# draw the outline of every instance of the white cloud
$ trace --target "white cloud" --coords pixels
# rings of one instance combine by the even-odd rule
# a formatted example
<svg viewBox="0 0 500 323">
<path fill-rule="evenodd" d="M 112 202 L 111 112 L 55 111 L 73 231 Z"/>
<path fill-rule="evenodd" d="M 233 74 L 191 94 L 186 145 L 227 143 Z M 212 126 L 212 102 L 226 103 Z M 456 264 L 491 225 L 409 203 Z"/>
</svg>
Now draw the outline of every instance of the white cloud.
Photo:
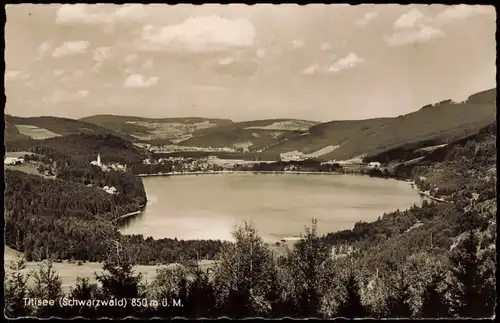
<svg viewBox="0 0 500 323">
<path fill-rule="evenodd" d="M 364 62 L 364 59 L 359 57 L 358 55 L 352 52 L 350 52 L 350 53 L 333 64 L 328 70 L 330 72 L 334 73 L 339 72 L 343 70 L 352 68 Z"/>
<path fill-rule="evenodd" d="M 331 44 L 325 42 L 321 44 L 320 48 L 322 51 L 326 51 L 331 49 L 332 48 Z"/>
<path fill-rule="evenodd" d="M 221 58 L 223 59 L 218 60 L 218 64 L 221 65 L 228 65 L 234 62 L 236 60 L 232 57 L 224 57 L 226 58 Z"/>
<path fill-rule="evenodd" d="M 493 6 L 477 5 L 469 5 L 461 4 L 459 5 L 454 5 L 450 6 L 436 16 L 436 22 L 440 24 L 445 24 L 450 23 L 454 21 L 466 19 L 470 17 L 482 14 L 495 14 L 495 9 Z"/>
<path fill-rule="evenodd" d="M 266 50 L 264 49 L 258 49 L 256 52 L 257 57 L 259 58 L 263 58 L 266 54 Z"/>
<path fill-rule="evenodd" d="M 305 45 L 305 41 L 304 40 L 296 39 L 298 40 L 293 40 L 292 43 L 293 48 L 296 49 L 303 47 Z"/>
<path fill-rule="evenodd" d="M 367 26 L 368 24 L 379 16 L 378 12 L 366 12 L 363 17 L 356 22 L 356 25 L 361 28 L 363 28 Z"/>
<path fill-rule="evenodd" d="M 391 46 L 402 46 L 426 42 L 433 39 L 442 37 L 446 34 L 439 29 L 424 25 L 416 29 L 412 29 L 398 32 L 390 36 L 384 37 L 384 40 Z"/>
<path fill-rule="evenodd" d="M 166 27 L 156 30 L 150 25 L 144 27 L 142 37 L 150 46 L 146 49 L 190 51 L 201 52 L 205 51 L 222 50 L 233 47 L 234 48 L 249 47 L 253 46 L 255 37 L 255 29 L 252 23 L 245 19 L 229 19 L 213 15 L 212 16 L 194 17 L 190 17 L 180 24 Z"/>
<path fill-rule="evenodd" d="M 56 16 L 56 23 L 62 25 L 81 24 L 94 25 L 98 24 L 109 23 L 111 18 L 108 14 L 102 13 L 92 13 L 88 12 L 88 5 L 84 4 L 63 4 L 58 10 Z"/>
<path fill-rule="evenodd" d="M 87 90 L 79 90 L 78 93 L 79 96 L 83 97 L 87 97 L 89 93 L 89 91 Z"/>
<path fill-rule="evenodd" d="M 152 67 L 153 65 L 153 60 L 149 59 L 143 63 L 142 68 L 147 69 Z"/>
<path fill-rule="evenodd" d="M 64 43 L 60 46 L 54 49 L 52 53 L 52 57 L 57 58 L 58 58 L 70 55 L 76 55 L 85 53 L 90 45 L 91 44 L 87 41 L 70 41 Z"/>
<path fill-rule="evenodd" d="M 307 75 L 311 75 L 315 73 L 319 70 L 319 67 L 315 64 L 314 64 L 301 71 L 301 74 Z"/>
<path fill-rule="evenodd" d="M 135 3 L 137 4 L 132 4 L 128 5 L 120 6 L 120 8 L 115 11 L 114 16 L 115 21 L 124 22 L 138 22 L 142 20 L 145 16 L 145 12 L 144 5 Z"/>
<path fill-rule="evenodd" d="M 418 27 L 423 23 L 429 21 L 429 19 L 424 16 L 418 9 L 413 8 L 408 12 L 403 14 L 395 21 L 393 25 L 394 29 L 398 30 L 403 29 L 409 29 L 413 28 Z"/>
<path fill-rule="evenodd" d="M 124 82 L 123 86 L 126 88 L 145 88 L 150 87 L 156 85 L 159 80 L 159 77 L 153 76 L 148 78 L 138 74 L 132 74 L 127 77 Z"/>
<path fill-rule="evenodd" d="M 77 24 L 94 25 L 112 25 L 118 23 L 140 22 L 145 16 L 145 11 L 143 5 L 139 4 L 121 5 L 116 11 L 109 13 L 103 11 L 97 12 L 89 12 L 94 6 L 83 4 L 64 4 L 59 7 L 56 14 L 56 23 L 63 25 L 73 25 Z"/>
</svg>

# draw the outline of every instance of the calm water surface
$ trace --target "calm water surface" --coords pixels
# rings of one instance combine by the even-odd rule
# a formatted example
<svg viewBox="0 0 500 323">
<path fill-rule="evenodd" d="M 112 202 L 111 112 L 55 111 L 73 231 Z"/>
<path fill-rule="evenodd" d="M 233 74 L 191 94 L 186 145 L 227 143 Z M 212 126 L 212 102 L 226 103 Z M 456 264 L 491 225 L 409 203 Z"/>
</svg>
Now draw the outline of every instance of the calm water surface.
<svg viewBox="0 0 500 323">
<path fill-rule="evenodd" d="M 352 229 L 357 221 L 374 221 L 385 212 L 407 209 L 414 204 L 421 204 L 421 199 L 417 193 L 408 183 L 400 181 L 349 175 L 241 174 L 236 174 L 173 176 L 167 177 L 148 177 L 143 179 L 148 199 L 148 205 L 142 214 L 127 221 L 120 232 L 127 234 L 140 234 L 154 238 L 203 239 L 213 239 L 232 240 L 231 233 L 234 226 L 245 220 L 252 221 L 265 241 L 278 241 L 281 237 L 297 235 L 304 231 L 304 227 L 310 224 L 312 218 L 318 218 L 318 230 L 321 234 L 346 229 Z"/>
</svg>

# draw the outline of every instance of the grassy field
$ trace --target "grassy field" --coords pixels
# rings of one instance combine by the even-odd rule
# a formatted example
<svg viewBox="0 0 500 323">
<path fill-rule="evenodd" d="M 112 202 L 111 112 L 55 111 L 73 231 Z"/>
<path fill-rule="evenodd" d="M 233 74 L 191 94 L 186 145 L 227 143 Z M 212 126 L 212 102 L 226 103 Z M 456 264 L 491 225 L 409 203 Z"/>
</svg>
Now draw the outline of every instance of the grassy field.
<svg viewBox="0 0 500 323">
<path fill-rule="evenodd" d="M 72 286 L 74 286 L 78 277 L 87 278 L 94 283 L 96 282 L 94 274 L 102 272 L 102 263 L 92 262 L 87 262 L 80 265 L 66 261 L 62 262 L 54 262 L 54 268 L 61 278 L 64 291 L 68 292 Z M 156 278 L 156 271 L 160 266 L 139 265 L 134 267 L 135 272 L 141 273 L 146 281 L 150 282 Z M 4 267 L 6 272 L 8 272 L 10 262 L 17 259 L 17 255 L 23 255 L 9 247 L 5 247 L 4 256 Z M 26 268 L 23 272 L 27 273 L 38 268 L 41 262 L 28 262 Z M 200 268 L 205 269 L 211 268 L 214 264 L 214 261 L 208 260 L 203 260 L 199 262 Z M 31 277 L 28 283 L 32 283 Z"/>
<path fill-rule="evenodd" d="M 54 133 L 49 130 L 30 125 L 16 125 L 16 126 L 18 130 L 21 134 L 32 138 L 37 140 L 42 139 L 46 139 L 59 136 L 61 135 Z"/>
</svg>

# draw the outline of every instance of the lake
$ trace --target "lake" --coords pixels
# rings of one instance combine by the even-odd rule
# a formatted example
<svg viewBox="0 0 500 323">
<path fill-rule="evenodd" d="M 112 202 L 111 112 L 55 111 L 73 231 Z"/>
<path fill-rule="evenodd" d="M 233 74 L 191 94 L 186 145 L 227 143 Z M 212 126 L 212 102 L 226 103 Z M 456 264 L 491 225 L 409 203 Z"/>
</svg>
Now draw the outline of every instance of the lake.
<svg viewBox="0 0 500 323">
<path fill-rule="evenodd" d="M 232 240 L 231 233 L 235 225 L 240 224 L 245 220 L 252 222 L 266 242 L 275 242 L 284 237 L 299 235 L 314 217 L 318 220 L 318 230 L 320 234 L 353 228 L 354 224 L 359 221 L 373 222 L 385 212 L 408 209 L 414 204 L 421 205 L 422 199 L 407 182 L 353 175 L 318 175 L 233 173 L 233 174 L 148 177 L 142 179 L 147 193 L 148 203 L 143 213 L 126 221 L 120 231 L 124 234 L 141 234 L 145 237 L 189 239 L 211 239 Z"/>
</svg>

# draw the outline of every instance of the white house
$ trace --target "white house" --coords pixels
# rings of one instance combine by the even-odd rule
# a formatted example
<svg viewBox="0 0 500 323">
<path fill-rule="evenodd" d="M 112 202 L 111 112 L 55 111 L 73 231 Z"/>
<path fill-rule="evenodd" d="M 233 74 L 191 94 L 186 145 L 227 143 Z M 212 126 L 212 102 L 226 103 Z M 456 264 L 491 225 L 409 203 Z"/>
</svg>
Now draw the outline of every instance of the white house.
<svg viewBox="0 0 500 323">
<path fill-rule="evenodd" d="M 4 164 L 7 165 L 13 165 L 20 164 L 24 162 L 24 160 L 23 158 L 13 157 L 6 157 L 4 160 Z"/>
<path fill-rule="evenodd" d="M 377 168 L 377 169 L 381 167 L 381 163 L 379 162 L 370 162 L 368 165 L 369 168 Z"/>
<path fill-rule="evenodd" d="M 306 159 L 306 155 L 304 153 L 297 151 L 291 151 L 293 152 L 281 153 L 280 156 L 281 161 L 298 161 Z"/>
</svg>

